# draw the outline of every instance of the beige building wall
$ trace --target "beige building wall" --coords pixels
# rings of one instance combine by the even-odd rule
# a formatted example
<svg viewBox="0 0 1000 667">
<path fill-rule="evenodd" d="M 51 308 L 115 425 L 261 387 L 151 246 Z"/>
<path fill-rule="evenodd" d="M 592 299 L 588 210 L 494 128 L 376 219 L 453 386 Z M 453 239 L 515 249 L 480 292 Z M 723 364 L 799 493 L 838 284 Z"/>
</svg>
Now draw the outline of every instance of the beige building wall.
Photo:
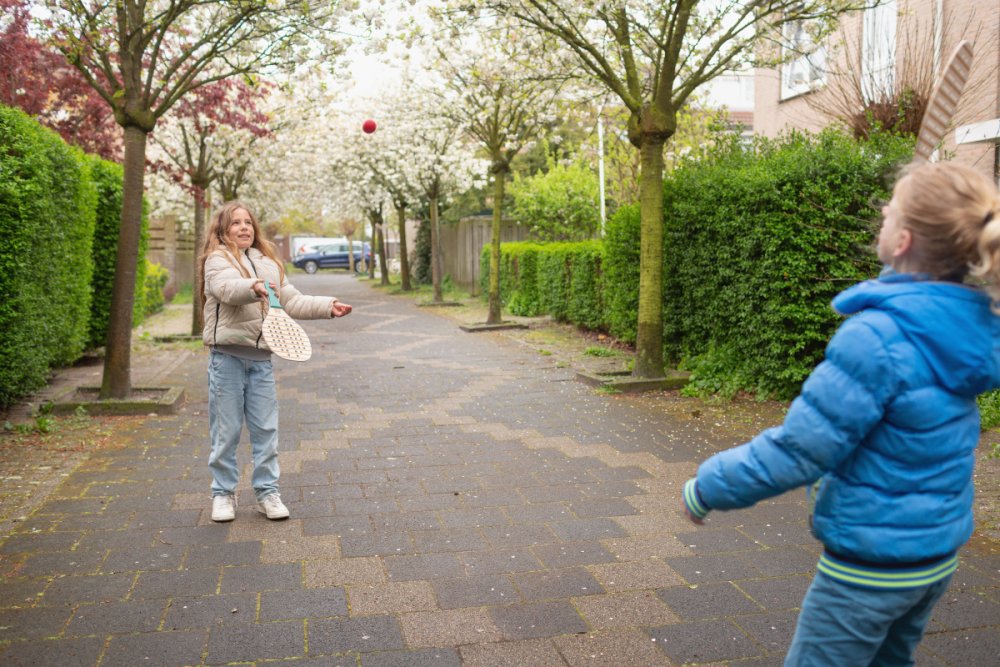
<svg viewBox="0 0 1000 667">
<path fill-rule="evenodd" d="M 1000 118 L 1000 0 L 897 0 L 897 74 L 914 61 L 912 56 L 907 60 L 905 31 L 912 49 L 923 47 L 933 55 L 934 27 L 940 24 L 942 36 L 938 60 L 943 62 L 960 39 L 974 41 L 973 69 L 954 121 L 955 127 Z M 755 132 L 772 137 L 790 128 L 817 131 L 837 121 L 825 109 L 831 109 L 830 96 L 836 85 L 831 72 L 825 85 L 806 93 L 781 99 L 781 69 L 758 69 L 755 73 Z M 857 54 L 861 48 L 862 22 L 860 13 L 844 18 L 840 31 L 828 40 L 828 71 L 835 72 L 848 70 L 848 53 Z M 956 146 L 954 132 L 949 132 L 945 140 L 945 150 L 954 155 L 951 159 L 969 165 L 994 178 L 998 176 L 998 154 L 996 141 Z M 936 20 L 939 10 L 943 20 Z"/>
</svg>

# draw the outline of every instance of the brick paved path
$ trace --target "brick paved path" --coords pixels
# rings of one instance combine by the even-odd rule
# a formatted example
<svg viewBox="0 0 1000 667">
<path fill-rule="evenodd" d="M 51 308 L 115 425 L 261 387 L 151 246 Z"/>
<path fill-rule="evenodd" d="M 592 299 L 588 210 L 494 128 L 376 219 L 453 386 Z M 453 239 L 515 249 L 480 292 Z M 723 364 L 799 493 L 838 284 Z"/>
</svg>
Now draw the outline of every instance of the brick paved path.
<svg viewBox="0 0 1000 667">
<path fill-rule="evenodd" d="M 335 293 L 356 308 L 347 320 L 303 323 L 314 341 L 314 359 L 302 365 L 276 360 L 280 400 L 282 492 L 292 518 L 270 523 L 254 510 L 245 472 L 236 521 L 219 525 L 209 521 L 205 356 L 200 353 L 171 369 L 167 383 L 187 385 L 187 403 L 179 415 L 147 419 L 120 448 L 93 454 L 12 534 L 0 536 L 5 568 L 0 590 L 0 665 L 249 665 L 281 667 L 491 665 L 780 665 L 819 550 L 806 529 L 801 491 L 747 511 L 713 515 L 707 527 L 697 530 L 678 513 L 680 485 L 706 453 L 730 443 L 710 442 L 703 430 L 630 398 L 601 396 L 499 334 L 463 334 L 455 324 L 403 299 L 387 297 L 344 275 L 295 276 L 297 286 L 307 293 Z M 919 665 L 989 665 L 1000 655 L 1000 558 L 968 553 L 920 651 Z"/>
</svg>

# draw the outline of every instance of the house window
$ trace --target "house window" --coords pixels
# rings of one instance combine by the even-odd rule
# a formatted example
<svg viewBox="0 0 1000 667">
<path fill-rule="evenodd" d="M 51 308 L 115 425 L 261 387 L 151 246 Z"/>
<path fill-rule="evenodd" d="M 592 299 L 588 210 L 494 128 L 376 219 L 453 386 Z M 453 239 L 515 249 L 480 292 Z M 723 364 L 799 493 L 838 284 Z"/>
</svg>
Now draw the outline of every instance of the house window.
<svg viewBox="0 0 1000 667">
<path fill-rule="evenodd" d="M 893 97 L 894 89 L 896 50 L 897 4 L 896 0 L 889 0 L 882 4 L 864 11 L 861 68 L 862 72 L 861 84 L 865 103 L 884 101 Z"/>
<path fill-rule="evenodd" d="M 784 25 L 784 50 L 790 59 L 782 66 L 781 89 L 781 99 L 787 99 L 813 90 L 825 83 L 826 50 L 824 46 L 815 43 L 805 21 L 792 21 Z"/>
</svg>

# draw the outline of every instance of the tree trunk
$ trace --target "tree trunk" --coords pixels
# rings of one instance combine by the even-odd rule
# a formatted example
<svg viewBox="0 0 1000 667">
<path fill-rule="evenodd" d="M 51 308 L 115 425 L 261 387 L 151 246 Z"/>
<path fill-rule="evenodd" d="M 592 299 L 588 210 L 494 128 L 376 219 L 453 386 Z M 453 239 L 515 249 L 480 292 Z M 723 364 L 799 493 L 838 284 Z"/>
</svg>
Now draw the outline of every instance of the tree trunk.
<svg viewBox="0 0 1000 667">
<path fill-rule="evenodd" d="M 640 184 L 640 218 L 641 222 L 639 298 L 635 364 L 632 376 L 640 378 L 656 378 L 664 376 L 662 304 L 663 252 L 663 172 L 664 168 L 663 151 L 665 140 L 656 136 L 645 135 L 640 148 L 641 161 Z"/>
<path fill-rule="evenodd" d="M 201 336 L 204 326 L 204 296 L 197 287 L 201 284 L 201 276 L 203 268 L 199 256 L 204 242 L 205 226 L 204 222 L 205 210 L 203 197 L 205 189 L 195 184 L 194 207 L 194 241 L 193 264 L 194 287 L 192 291 L 192 317 L 191 336 Z"/>
<path fill-rule="evenodd" d="M 399 240 L 399 249 L 401 276 L 401 290 L 406 291 L 411 291 L 408 254 L 406 239 L 405 218 L 405 206 L 396 207 L 398 224 Z"/>
<path fill-rule="evenodd" d="M 122 205 L 115 271 L 111 300 L 102 383 L 100 394 L 100 399 L 123 399 L 128 397 L 131 391 L 130 363 L 131 337 L 139 245 L 141 230 L 147 133 L 134 126 L 126 126 L 124 130 L 124 171 Z"/>
<path fill-rule="evenodd" d="M 504 193 L 506 172 L 498 169 L 494 174 L 494 196 L 491 235 L 489 276 L 488 310 L 487 324 L 501 324 L 500 272 L 499 268 L 500 258 L 501 225 L 502 215 L 502 205 Z"/>
<path fill-rule="evenodd" d="M 377 231 L 378 245 L 378 253 L 380 269 L 380 284 L 385 286 L 390 284 L 388 273 L 387 261 L 383 229 L 383 224 L 381 221 L 376 227 Z"/>
<path fill-rule="evenodd" d="M 370 245 L 371 249 L 372 260 L 368 262 L 367 270 L 368 270 L 369 279 L 374 280 L 375 276 L 375 259 L 378 255 L 378 235 L 377 231 L 378 227 L 377 222 L 374 216 L 370 216 L 371 230 L 371 241 Z"/>
<path fill-rule="evenodd" d="M 354 254 L 353 249 L 353 235 L 346 235 L 346 239 L 348 240 L 348 244 L 349 250 L 348 254 L 349 270 L 350 274 L 354 274 L 356 270 L 356 266 Z M 363 256 L 363 249 L 362 254 Z"/>
<path fill-rule="evenodd" d="M 438 200 L 436 195 L 432 195 L 429 200 L 430 215 L 431 253 L 431 269 L 433 289 L 433 300 L 436 304 L 443 302 L 440 242 Z"/>
</svg>

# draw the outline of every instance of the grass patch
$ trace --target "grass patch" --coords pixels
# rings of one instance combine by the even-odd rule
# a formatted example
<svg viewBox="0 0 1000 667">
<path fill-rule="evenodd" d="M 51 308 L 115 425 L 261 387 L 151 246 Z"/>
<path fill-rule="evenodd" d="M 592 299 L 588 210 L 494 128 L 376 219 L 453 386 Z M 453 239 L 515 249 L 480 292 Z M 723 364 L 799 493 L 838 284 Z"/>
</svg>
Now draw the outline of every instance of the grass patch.
<svg viewBox="0 0 1000 667">
<path fill-rule="evenodd" d="M 611 357 L 619 355 L 615 350 L 600 346 L 590 346 L 584 351 L 584 355 L 596 357 Z"/>
<path fill-rule="evenodd" d="M 189 282 L 180 286 L 169 303 L 174 304 L 181 305 L 193 303 L 193 286 Z"/>
</svg>

